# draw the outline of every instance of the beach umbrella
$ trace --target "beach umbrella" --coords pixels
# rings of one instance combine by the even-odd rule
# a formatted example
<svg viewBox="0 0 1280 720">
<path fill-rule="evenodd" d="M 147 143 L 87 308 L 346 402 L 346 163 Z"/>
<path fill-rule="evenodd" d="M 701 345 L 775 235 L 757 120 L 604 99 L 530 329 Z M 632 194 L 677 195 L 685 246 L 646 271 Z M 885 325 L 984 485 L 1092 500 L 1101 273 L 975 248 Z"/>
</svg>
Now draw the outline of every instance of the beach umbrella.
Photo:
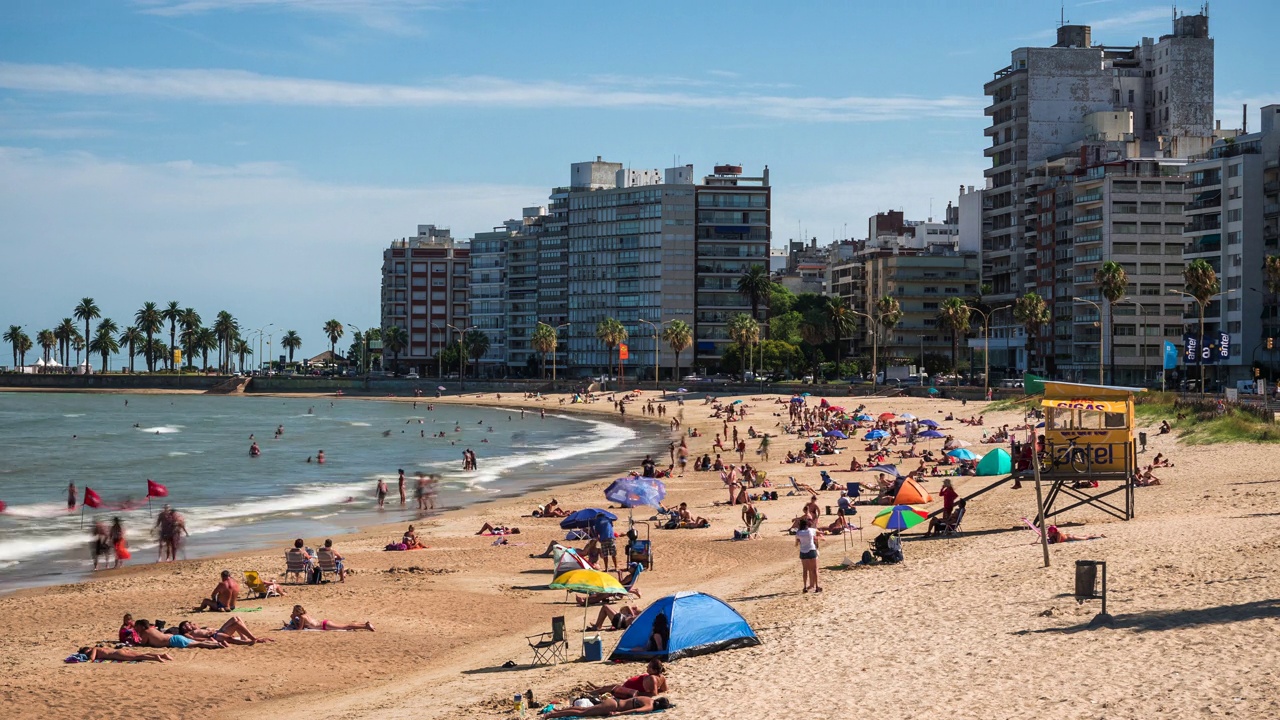
<svg viewBox="0 0 1280 720">
<path fill-rule="evenodd" d="M 966 461 L 977 460 L 981 458 L 981 456 L 965 448 L 957 448 L 946 453 L 950 456 L 959 460 Z"/>
<path fill-rule="evenodd" d="M 820 407 L 827 407 L 829 406 L 829 402 L 826 398 L 822 398 L 821 400 L 820 398 Z"/>
<path fill-rule="evenodd" d="M 576 569 L 564 573 L 556 577 L 549 586 L 550 589 L 563 590 L 588 594 L 626 594 L 627 590 L 614 575 L 591 569 Z"/>
<path fill-rule="evenodd" d="M 679 393 L 686 393 L 690 392 L 686 388 L 680 387 L 682 388 L 678 388 L 676 392 Z"/>
<path fill-rule="evenodd" d="M 830 406 L 829 409 L 833 412 L 837 412 L 841 413 L 845 412 L 845 408 L 841 406 Z"/>
<path fill-rule="evenodd" d="M 873 429 L 864 436 L 864 440 L 875 440 L 883 438 L 889 434 L 885 431 L 880 429 Z"/>
<path fill-rule="evenodd" d="M 908 529 L 925 521 L 928 517 L 927 513 L 905 505 L 897 505 L 882 511 L 873 519 L 872 524 L 887 530 L 903 530 Z"/>
<path fill-rule="evenodd" d="M 738 399 L 733 401 L 731 404 L 734 405 L 740 404 L 744 402 L 742 399 Z"/>
<path fill-rule="evenodd" d="M 884 421 L 890 420 L 895 418 L 895 414 L 890 412 L 885 412 L 879 415 L 879 420 Z"/>
<path fill-rule="evenodd" d="M 939 392 L 937 388 L 932 387 L 928 389 L 928 393 L 932 395 L 938 394 Z"/>
<path fill-rule="evenodd" d="M 646 505 L 656 507 L 662 502 L 666 494 L 665 484 L 657 478 L 637 477 L 625 477 L 615 480 L 605 491 L 605 498 L 629 508 Z"/>
<path fill-rule="evenodd" d="M 794 397 L 789 400 L 793 403 L 803 403 L 804 401 L 802 397 Z"/>
<path fill-rule="evenodd" d="M 916 419 L 916 416 L 908 412 L 909 413 L 904 413 L 897 417 L 903 420 L 912 420 Z"/>
<path fill-rule="evenodd" d="M 874 419 L 869 415 L 864 413 L 864 414 L 855 415 L 854 420 L 857 421 L 870 421 Z"/>
<path fill-rule="evenodd" d="M 560 526 L 563 529 L 584 529 L 590 527 L 598 515 L 604 515 L 611 521 L 617 521 L 617 516 L 605 510 L 597 508 L 587 508 L 574 512 L 562 519 Z"/>
<path fill-rule="evenodd" d="M 936 428 L 940 426 L 937 422 L 931 419 L 924 419 L 919 422 L 920 425 L 928 426 L 928 427 L 937 429 Z"/>
<path fill-rule="evenodd" d="M 442 385 L 438 386 L 437 385 L 437 390 L 440 391 L 445 391 L 446 389 L 446 387 Z"/>
<path fill-rule="evenodd" d="M 941 438 L 945 438 L 946 435 L 936 430 L 931 429 L 917 434 L 917 437 L 922 438 L 936 439 Z"/>
<path fill-rule="evenodd" d="M 884 472 L 892 475 L 895 477 L 900 477 L 899 473 L 895 465 L 891 464 L 881 464 L 870 467 L 866 470 L 871 471 Z"/>
<path fill-rule="evenodd" d="M 847 439 L 847 435 L 843 432 L 839 430 L 830 430 L 823 434 L 827 437 L 842 439 Z"/>
</svg>

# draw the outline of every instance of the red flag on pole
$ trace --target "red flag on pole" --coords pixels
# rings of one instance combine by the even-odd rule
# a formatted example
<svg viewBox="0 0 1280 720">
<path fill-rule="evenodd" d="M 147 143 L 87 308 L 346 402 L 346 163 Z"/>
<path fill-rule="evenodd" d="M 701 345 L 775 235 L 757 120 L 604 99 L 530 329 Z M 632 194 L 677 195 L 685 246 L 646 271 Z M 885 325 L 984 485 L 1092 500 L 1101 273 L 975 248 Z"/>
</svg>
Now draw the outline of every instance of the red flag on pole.
<svg viewBox="0 0 1280 720">
<path fill-rule="evenodd" d="M 166 486 L 147 479 L 147 497 L 166 497 L 168 493 Z"/>
<path fill-rule="evenodd" d="M 94 491 L 86 486 L 82 505 L 95 508 L 99 508 L 102 503 L 101 497 Z"/>
</svg>

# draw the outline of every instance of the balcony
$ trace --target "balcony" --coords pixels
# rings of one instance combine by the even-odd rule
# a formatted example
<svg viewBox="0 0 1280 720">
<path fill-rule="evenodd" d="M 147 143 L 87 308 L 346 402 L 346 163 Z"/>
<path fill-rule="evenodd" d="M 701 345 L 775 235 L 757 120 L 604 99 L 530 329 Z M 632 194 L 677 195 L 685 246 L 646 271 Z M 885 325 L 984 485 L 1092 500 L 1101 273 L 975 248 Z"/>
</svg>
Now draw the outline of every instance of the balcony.
<svg viewBox="0 0 1280 720">
<path fill-rule="evenodd" d="M 1269 203 L 1264 206 L 1263 213 L 1264 217 L 1268 218 L 1275 217 L 1280 214 L 1280 204 L 1274 203 Z"/>
<path fill-rule="evenodd" d="M 1211 196 L 1190 202 L 1184 205 L 1184 211 L 1189 212 L 1210 209 L 1217 209 L 1221 207 L 1221 193 L 1217 191 L 1208 194 Z"/>
<path fill-rule="evenodd" d="M 1100 191 L 1096 191 L 1085 194 L 1076 196 L 1074 201 L 1076 205 L 1089 204 L 1102 201 L 1102 194 Z"/>
<path fill-rule="evenodd" d="M 1183 230 L 1184 234 L 1190 234 L 1209 231 L 1216 231 L 1221 229 L 1221 222 L 1220 215 L 1207 215 L 1203 216 L 1197 216 L 1191 223 L 1185 224 Z"/>
<path fill-rule="evenodd" d="M 1098 242 L 1102 242 L 1102 235 L 1100 231 L 1098 232 L 1094 232 L 1077 235 L 1074 239 L 1074 244 L 1085 244 Z"/>
<path fill-rule="evenodd" d="M 1096 212 L 1078 216 L 1073 220 L 1076 225 L 1096 223 L 1101 223 L 1103 215 L 1099 212 Z"/>
<path fill-rule="evenodd" d="M 1214 174 L 1197 179 L 1194 179 L 1186 183 L 1184 187 L 1188 190 L 1219 186 L 1222 184 L 1220 174 Z"/>
<path fill-rule="evenodd" d="M 1184 249 L 1184 254 L 1193 254 L 1215 252 L 1220 252 L 1221 248 L 1221 233 L 1214 233 L 1202 236 L 1187 245 Z"/>
</svg>

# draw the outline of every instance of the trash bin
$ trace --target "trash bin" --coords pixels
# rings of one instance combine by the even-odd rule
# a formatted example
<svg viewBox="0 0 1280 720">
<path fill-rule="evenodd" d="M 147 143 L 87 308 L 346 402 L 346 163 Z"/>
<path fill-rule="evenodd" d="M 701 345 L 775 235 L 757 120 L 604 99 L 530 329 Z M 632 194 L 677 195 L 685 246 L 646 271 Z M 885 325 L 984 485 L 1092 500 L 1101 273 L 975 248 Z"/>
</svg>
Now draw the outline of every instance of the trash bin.
<svg viewBox="0 0 1280 720">
<path fill-rule="evenodd" d="M 1146 432 L 1139 432 L 1139 444 L 1142 449 L 1145 450 L 1148 441 Z"/>
<path fill-rule="evenodd" d="M 602 646 L 602 641 L 599 635 L 584 637 L 583 644 L 583 656 L 586 661 L 592 661 L 597 662 L 602 661 L 603 657 Z"/>
<path fill-rule="evenodd" d="M 1098 561 L 1088 560 L 1077 560 L 1076 563 L 1074 595 L 1078 602 L 1100 597 L 1097 589 Z"/>
</svg>

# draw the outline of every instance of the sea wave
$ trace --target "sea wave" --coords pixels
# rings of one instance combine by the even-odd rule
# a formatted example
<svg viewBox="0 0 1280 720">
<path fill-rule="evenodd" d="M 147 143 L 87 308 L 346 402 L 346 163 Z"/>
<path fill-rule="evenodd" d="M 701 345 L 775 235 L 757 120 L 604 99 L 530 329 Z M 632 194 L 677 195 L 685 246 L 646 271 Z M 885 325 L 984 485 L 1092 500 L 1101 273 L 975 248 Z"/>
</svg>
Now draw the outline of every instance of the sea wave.
<svg viewBox="0 0 1280 720">
<path fill-rule="evenodd" d="M 84 417 L 86 413 L 66 413 L 62 416 L 68 418 Z"/>
<path fill-rule="evenodd" d="M 0 557 L 8 561 L 20 562 L 34 557 L 67 551 L 82 545 L 87 546 L 88 536 L 84 533 L 78 533 L 35 538 L 21 538 L 0 540 Z"/>
<path fill-rule="evenodd" d="M 25 505 L 11 505 L 7 507 L 4 514 L 13 517 L 32 518 L 43 519 L 64 516 L 69 513 L 65 503 L 40 503 Z M 0 552 L 0 559 L 6 556 Z"/>
<path fill-rule="evenodd" d="M 354 427 L 370 427 L 371 423 L 359 421 L 348 421 L 347 424 Z"/>
<path fill-rule="evenodd" d="M 224 520 L 283 513 L 345 503 L 362 492 L 367 495 L 369 489 L 367 484 L 345 484 L 337 485 L 326 484 L 320 485 L 299 486 L 294 493 L 286 495 L 251 499 L 220 508 L 198 511 L 198 517 L 202 520 Z"/>
<path fill-rule="evenodd" d="M 166 454 L 170 457 L 188 456 L 188 452 L 177 451 L 171 451 Z"/>
<path fill-rule="evenodd" d="M 592 435 L 581 442 L 569 443 L 536 453 L 507 455 L 491 459 L 484 458 L 482 454 L 477 453 L 478 470 L 461 473 L 450 473 L 449 480 L 461 481 L 467 485 L 492 483 L 511 470 L 531 465 L 539 465 L 580 456 L 604 453 L 614 449 L 637 437 L 639 433 L 629 428 L 588 418 L 563 415 L 554 415 L 558 418 L 591 425 Z"/>
<path fill-rule="evenodd" d="M 176 425 L 163 425 L 165 426 L 160 426 L 141 428 L 135 428 L 139 431 L 154 434 L 166 434 L 179 433 L 184 426 Z"/>
</svg>

